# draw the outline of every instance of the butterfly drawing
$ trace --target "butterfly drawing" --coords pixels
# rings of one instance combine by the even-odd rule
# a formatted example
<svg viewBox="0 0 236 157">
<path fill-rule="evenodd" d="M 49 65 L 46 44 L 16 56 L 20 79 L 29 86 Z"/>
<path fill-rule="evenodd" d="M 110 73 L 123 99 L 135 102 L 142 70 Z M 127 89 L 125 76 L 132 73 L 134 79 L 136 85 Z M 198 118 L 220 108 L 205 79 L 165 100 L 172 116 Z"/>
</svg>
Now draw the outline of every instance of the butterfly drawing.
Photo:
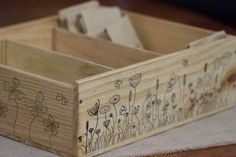
<svg viewBox="0 0 236 157">
<path fill-rule="evenodd" d="M 56 100 L 60 101 L 62 105 L 66 105 L 68 103 L 68 99 L 63 95 L 59 93 L 57 93 Z"/>
<path fill-rule="evenodd" d="M 13 82 L 4 82 L 4 90 L 8 92 L 9 92 L 8 97 L 9 100 L 17 101 L 18 100 L 22 100 L 25 96 L 25 94 L 21 92 L 18 88 L 20 87 L 20 82 L 15 76 L 12 81 Z"/>
<path fill-rule="evenodd" d="M 35 99 L 36 100 L 34 100 L 27 98 L 25 99 L 25 103 L 27 107 L 32 108 L 31 113 L 32 115 L 37 117 L 42 116 L 43 113 L 46 113 L 48 108 L 43 104 L 44 100 L 44 96 L 42 92 L 40 91 L 38 92 L 37 93 Z"/>
</svg>

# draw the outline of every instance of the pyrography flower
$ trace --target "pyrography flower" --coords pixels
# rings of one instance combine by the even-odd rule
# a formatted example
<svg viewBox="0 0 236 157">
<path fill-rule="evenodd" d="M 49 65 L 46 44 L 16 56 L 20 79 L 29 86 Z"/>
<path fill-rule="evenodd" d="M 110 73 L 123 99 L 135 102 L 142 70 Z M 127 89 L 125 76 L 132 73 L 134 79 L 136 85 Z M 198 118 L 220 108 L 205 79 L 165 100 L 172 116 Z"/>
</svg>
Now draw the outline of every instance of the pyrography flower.
<svg viewBox="0 0 236 157">
<path fill-rule="evenodd" d="M 140 73 L 138 73 L 134 75 L 129 78 L 129 82 L 131 87 L 136 88 L 140 82 L 142 77 L 142 74 Z"/>
</svg>

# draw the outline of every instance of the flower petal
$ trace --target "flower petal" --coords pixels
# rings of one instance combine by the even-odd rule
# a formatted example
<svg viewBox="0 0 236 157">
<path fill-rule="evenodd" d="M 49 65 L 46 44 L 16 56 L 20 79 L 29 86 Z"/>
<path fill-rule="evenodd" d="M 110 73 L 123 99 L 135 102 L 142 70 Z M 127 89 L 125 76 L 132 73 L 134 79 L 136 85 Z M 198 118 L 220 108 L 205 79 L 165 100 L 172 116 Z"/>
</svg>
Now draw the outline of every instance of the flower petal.
<svg viewBox="0 0 236 157">
<path fill-rule="evenodd" d="M 25 98 L 23 104 L 24 102 L 25 106 L 30 108 L 34 107 L 35 103 L 35 101 L 31 99 L 27 98 Z"/>
<path fill-rule="evenodd" d="M 31 114 L 34 116 L 38 116 L 38 109 L 37 108 L 33 108 L 31 111 Z"/>
<path fill-rule="evenodd" d="M 68 103 L 68 99 L 64 97 L 61 102 L 63 104 L 61 105 L 66 105 Z"/>
<path fill-rule="evenodd" d="M 48 109 L 46 106 L 40 106 L 40 108 L 42 112 L 42 113 L 46 113 Z"/>
<path fill-rule="evenodd" d="M 15 76 L 13 79 L 13 88 L 16 88 L 20 86 L 20 82 Z"/>
<path fill-rule="evenodd" d="M 42 92 L 40 91 L 39 91 L 36 96 L 35 100 L 36 104 L 41 104 L 44 100 L 44 96 Z"/>
<path fill-rule="evenodd" d="M 47 132 L 51 132 L 51 130 L 52 132 L 51 127 L 46 127 L 44 130 Z"/>
<path fill-rule="evenodd" d="M 18 90 L 15 90 L 15 95 L 17 100 L 20 100 L 24 98 L 25 96 L 25 94 Z"/>
<path fill-rule="evenodd" d="M 43 121 L 43 125 L 46 127 L 49 127 L 51 125 L 49 120 L 48 119 L 44 119 Z"/>
<path fill-rule="evenodd" d="M 9 92 L 13 89 L 10 83 L 8 82 L 4 82 L 4 90 Z"/>
<path fill-rule="evenodd" d="M 11 91 L 8 96 L 9 101 L 10 100 L 14 100 L 15 101 L 16 100 L 16 96 L 15 91 Z"/>
</svg>

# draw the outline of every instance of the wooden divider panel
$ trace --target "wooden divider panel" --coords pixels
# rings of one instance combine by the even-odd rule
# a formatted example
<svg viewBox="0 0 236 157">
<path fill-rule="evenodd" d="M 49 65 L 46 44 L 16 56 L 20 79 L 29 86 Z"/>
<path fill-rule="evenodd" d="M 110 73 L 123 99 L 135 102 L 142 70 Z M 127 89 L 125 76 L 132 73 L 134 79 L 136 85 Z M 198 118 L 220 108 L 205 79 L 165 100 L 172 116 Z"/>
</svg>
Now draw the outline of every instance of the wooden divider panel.
<svg viewBox="0 0 236 157">
<path fill-rule="evenodd" d="M 112 68 L 118 68 L 122 67 L 139 62 L 143 61 L 160 56 L 162 55 L 160 54 L 143 50 L 136 49 L 120 45 L 101 39 L 95 39 L 91 37 L 85 36 L 87 35 L 77 34 L 71 33 L 65 30 L 61 29 L 55 29 L 53 34 L 53 49 L 57 51 L 72 55 L 73 56 L 83 59 L 89 60 Z"/>
<path fill-rule="evenodd" d="M 212 33 L 213 32 L 205 29 L 204 29 L 186 25 L 156 18 L 139 14 L 130 12 L 123 12 L 128 15 L 139 37 L 145 48 L 151 51 L 158 52 L 165 54 L 185 49 L 187 47 L 188 43 L 197 40 L 206 36 Z"/>
<path fill-rule="evenodd" d="M 56 16 L 51 16 L 53 17 L 49 17 L 19 24 L 11 26 L 4 27 L 0 29 L 0 40 L 4 40 L 9 39 L 13 40 L 22 41 L 35 45 L 40 46 L 47 48 L 51 48 L 52 37 L 52 33 L 51 33 L 54 27 L 55 27 L 58 25 Z"/>
<path fill-rule="evenodd" d="M 74 124 L 74 116 L 73 112 L 76 107 L 75 96 L 77 92 L 74 92 L 75 88 L 71 85 L 38 76 L 25 72 L 16 70 L 0 64 L 0 90 L 1 88 L 0 97 L 0 134 L 43 149 L 65 156 L 72 156 L 74 149 L 74 139 L 76 127 Z"/>
<path fill-rule="evenodd" d="M 234 93 L 236 82 L 236 39 L 230 37 L 202 46 L 182 51 L 116 70 L 78 81 L 79 100 L 78 117 L 79 122 L 78 139 L 78 154 L 88 156 L 96 155 L 155 134 L 186 123 L 212 114 L 228 108 L 234 105 L 235 99 Z"/>
<path fill-rule="evenodd" d="M 92 76 L 100 73 L 105 72 L 110 70 L 110 68 L 106 67 L 73 57 L 66 55 L 61 54 L 51 51 L 47 49 L 40 48 L 18 42 L 10 41 L 6 41 L 4 50 L 5 56 L 5 64 L 12 67 L 29 72 L 36 74 L 54 79 L 60 81 L 68 83 L 74 83 L 75 80 L 88 77 L 88 76 Z"/>
</svg>

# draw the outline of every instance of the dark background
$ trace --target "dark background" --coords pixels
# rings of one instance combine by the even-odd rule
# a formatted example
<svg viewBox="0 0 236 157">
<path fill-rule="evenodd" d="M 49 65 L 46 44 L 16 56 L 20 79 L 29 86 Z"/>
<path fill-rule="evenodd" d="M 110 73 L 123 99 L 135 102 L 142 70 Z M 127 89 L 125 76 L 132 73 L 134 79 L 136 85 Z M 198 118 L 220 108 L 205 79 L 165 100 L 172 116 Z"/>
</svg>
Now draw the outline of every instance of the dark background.
<svg viewBox="0 0 236 157">
<path fill-rule="evenodd" d="M 236 0 L 161 0 L 100 0 L 101 3 L 105 5 L 116 5 L 124 9 L 157 17 L 169 20 L 187 24 L 201 27 L 214 30 L 220 30 L 224 29 L 229 33 L 236 35 Z M 58 10 L 71 5 L 79 3 L 85 0 L 0 0 L 0 27 L 21 22 L 52 15 L 56 14 Z"/>
<path fill-rule="evenodd" d="M 164 0 L 167 2 L 181 6 L 187 8 L 191 10 L 196 11 L 222 21 L 231 25 L 232 25 L 236 26 L 236 0 Z"/>
</svg>

